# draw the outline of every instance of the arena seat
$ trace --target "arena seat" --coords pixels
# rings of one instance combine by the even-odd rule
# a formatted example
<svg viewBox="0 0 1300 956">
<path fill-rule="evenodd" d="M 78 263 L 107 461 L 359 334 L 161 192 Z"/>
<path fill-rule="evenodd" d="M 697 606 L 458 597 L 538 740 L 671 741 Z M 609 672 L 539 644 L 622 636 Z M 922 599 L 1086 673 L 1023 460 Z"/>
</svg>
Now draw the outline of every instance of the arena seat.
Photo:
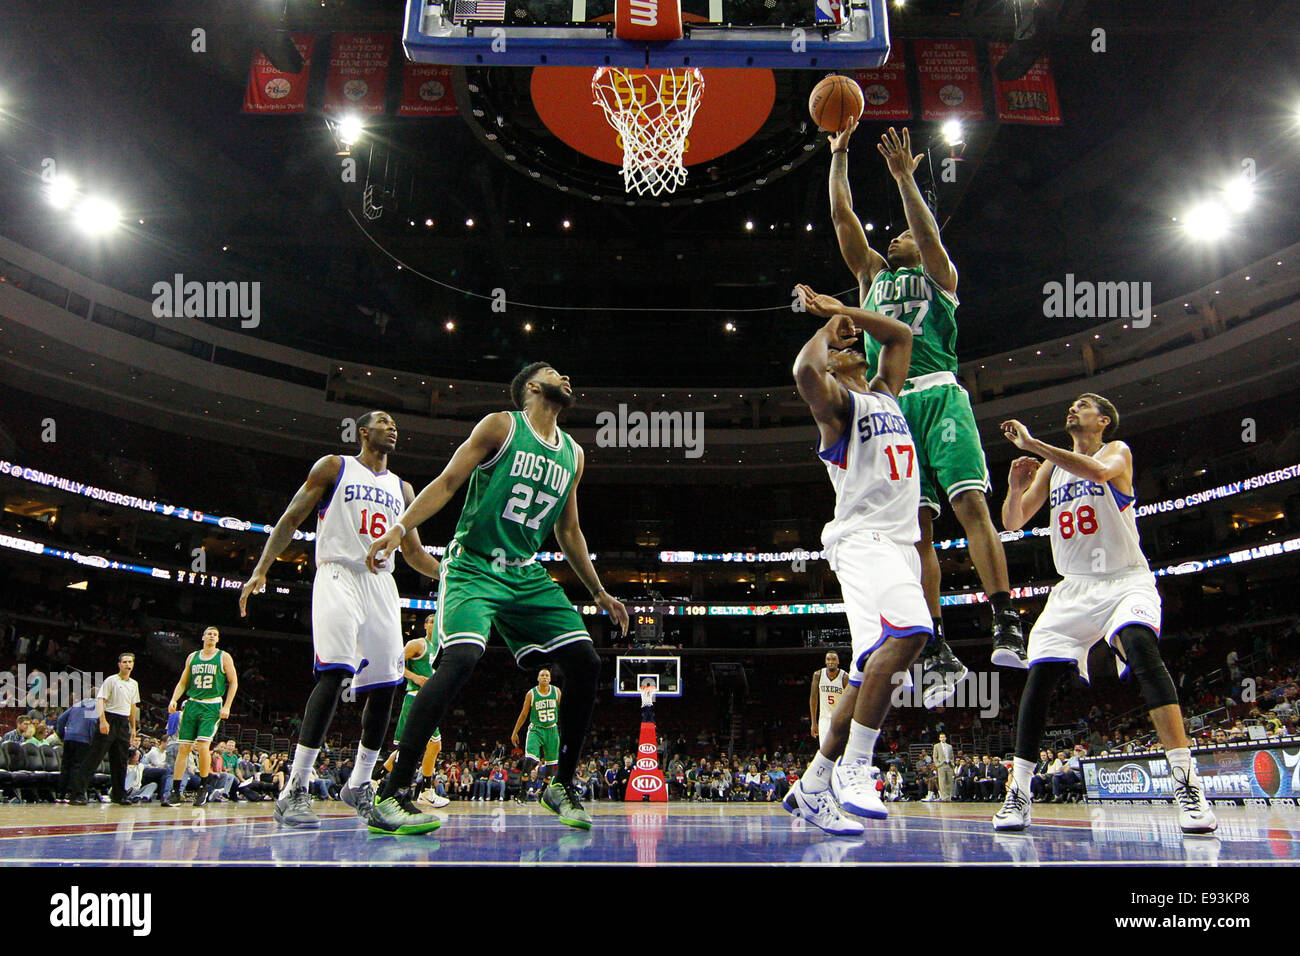
<svg viewBox="0 0 1300 956">
<path fill-rule="evenodd" d="M 34 775 L 28 768 L 28 764 L 23 745 L 11 741 L 2 744 L 10 770 L 12 786 L 21 800 L 25 799 L 23 791 L 30 791 L 34 785 Z"/>
<path fill-rule="evenodd" d="M 0 793 L 7 791 L 12 787 L 12 773 L 10 772 L 6 748 L 0 747 Z"/>
</svg>

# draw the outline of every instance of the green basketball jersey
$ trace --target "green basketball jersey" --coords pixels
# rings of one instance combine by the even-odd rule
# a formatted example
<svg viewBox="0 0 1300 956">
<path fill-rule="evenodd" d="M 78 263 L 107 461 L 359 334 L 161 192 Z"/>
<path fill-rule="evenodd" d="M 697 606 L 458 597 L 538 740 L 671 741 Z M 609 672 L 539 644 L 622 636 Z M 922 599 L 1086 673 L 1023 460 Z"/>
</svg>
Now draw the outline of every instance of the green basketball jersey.
<svg viewBox="0 0 1300 956">
<path fill-rule="evenodd" d="M 558 727 L 558 698 L 556 686 L 551 685 L 549 691 L 544 695 L 535 687 L 532 691 L 532 704 L 530 716 L 530 724 L 532 728 L 540 730 Z"/>
<path fill-rule="evenodd" d="M 470 477 L 465 504 L 453 538 L 464 548 L 490 559 L 501 557 L 504 561 L 519 562 L 532 558 L 546 539 L 564 507 L 576 472 L 577 453 L 571 438 L 557 427 L 558 447 L 549 446 L 538 437 L 522 412 L 511 412 L 511 431 L 504 445 L 492 459 L 480 465 Z"/>
<path fill-rule="evenodd" d="M 424 654 L 408 660 L 404 667 L 414 673 L 428 678 L 433 675 L 434 671 L 432 664 L 437 649 L 435 640 L 425 638 L 426 649 Z M 406 682 L 406 689 L 408 693 L 418 691 L 421 686 L 408 678 Z"/>
<path fill-rule="evenodd" d="M 214 657 L 206 661 L 201 659 L 202 650 L 195 653 L 191 659 L 188 669 L 187 698 L 201 700 L 213 698 L 223 698 L 227 688 L 227 681 L 223 667 L 223 652 L 218 649 Z"/>
<path fill-rule="evenodd" d="M 910 325 L 914 335 L 909 377 L 944 371 L 955 374 L 959 368 L 956 353 L 957 327 L 954 313 L 958 303 L 956 297 L 944 290 L 926 274 L 922 265 L 894 270 L 882 269 L 876 275 L 861 307 L 876 311 Z M 882 345 L 868 336 L 863 339 L 868 366 L 868 377 L 875 377 Z"/>
</svg>

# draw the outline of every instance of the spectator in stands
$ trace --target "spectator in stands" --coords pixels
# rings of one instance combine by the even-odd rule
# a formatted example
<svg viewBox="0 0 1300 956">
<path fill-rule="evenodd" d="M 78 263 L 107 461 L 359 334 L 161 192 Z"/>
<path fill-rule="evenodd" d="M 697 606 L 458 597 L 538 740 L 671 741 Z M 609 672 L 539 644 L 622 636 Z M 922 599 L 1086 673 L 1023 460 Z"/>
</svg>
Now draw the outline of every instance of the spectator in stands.
<svg viewBox="0 0 1300 956">
<path fill-rule="evenodd" d="M 545 782 L 538 779 L 538 772 L 535 766 L 529 773 L 528 780 L 525 788 L 524 799 L 527 801 L 535 801 L 539 799 L 541 792 L 545 785 Z M 578 785 L 576 779 L 574 785 Z M 578 776 L 581 777 L 581 771 Z"/>
<path fill-rule="evenodd" d="M 12 742 L 21 744 L 31 737 L 31 719 L 25 715 L 19 717 L 15 728 L 4 735 L 2 742 L 7 743 Z"/>
<path fill-rule="evenodd" d="M 776 799 L 783 800 L 788 792 L 789 786 L 784 767 L 778 764 L 775 764 L 770 767 L 768 772 L 775 788 Z"/>
<path fill-rule="evenodd" d="M 487 779 L 485 790 L 485 799 L 490 800 L 494 789 L 499 793 L 499 801 L 504 803 L 506 792 L 506 774 L 499 760 L 493 760 Z"/>
<path fill-rule="evenodd" d="M 1054 800 L 1058 802 L 1065 802 L 1080 779 L 1078 775 L 1071 766 L 1071 753 L 1063 750 L 1058 753 L 1057 759 L 1051 766 L 1052 788 Z"/>
<path fill-rule="evenodd" d="M 1053 799 L 1049 793 L 1051 778 L 1049 772 L 1052 761 L 1050 752 L 1046 750 L 1041 750 L 1039 760 L 1036 764 L 1031 779 L 1031 792 L 1034 800 L 1045 800 L 1050 803 Z"/>
<path fill-rule="evenodd" d="M 970 759 L 964 755 L 959 757 L 955 783 L 955 795 L 957 800 L 964 801 L 971 801 L 978 798 L 978 776 L 975 768 Z"/>
<path fill-rule="evenodd" d="M 987 801 L 1001 798 L 997 793 L 999 783 L 991 756 L 985 753 L 979 771 L 978 782 L 981 799 Z"/>
<path fill-rule="evenodd" d="M 757 801 L 762 799 L 762 791 L 761 787 L 764 775 L 760 775 L 756 763 L 751 763 L 741 779 L 743 787 L 750 801 Z M 770 775 L 767 780 L 770 782 Z"/>
<path fill-rule="evenodd" d="M 458 791 L 460 799 L 465 800 L 471 799 L 474 782 L 473 772 L 468 762 L 461 768 L 460 778 L 458 783 L 459 789 Z"/>
<path fill-rule="evenodd" d="M 763 773 L 759 784 L 758 794 L 754 799 L 763 802 L 773 802 L 776 794 L 776 787 L 769 773 Z"/>
<path fill-rule="evenodd" d="M 891 766 L 884 778 L 884 799 L 890 802 L 898 802 L 902 797 L 902 777 L 896 766 Z"/>
<path fill-rule="evenodd" d="M 59 779 L 56 789 L 56 800 L 63 802 L 70 798 L 73 787 L 73 779 L 78 768 L 87 753 L 98 723 L 94 698 L 85 698 L 63 712 L 56 722 L 56 731 L 63 742 L 64 749 L 61 760 Z M 20 718 L 20 723 L 26 718 Z"/>
<path fill-rule="evenodd" d="M 163 740 L 154 739 L 142 741 L 148 748 L 140 760 L 143 767 L 142 778 L 144 784 L 155 783 L 161 801 L 161 788 L 169 783 L 173 765 L 166 762 L 166 752 Z"/>
</svg>

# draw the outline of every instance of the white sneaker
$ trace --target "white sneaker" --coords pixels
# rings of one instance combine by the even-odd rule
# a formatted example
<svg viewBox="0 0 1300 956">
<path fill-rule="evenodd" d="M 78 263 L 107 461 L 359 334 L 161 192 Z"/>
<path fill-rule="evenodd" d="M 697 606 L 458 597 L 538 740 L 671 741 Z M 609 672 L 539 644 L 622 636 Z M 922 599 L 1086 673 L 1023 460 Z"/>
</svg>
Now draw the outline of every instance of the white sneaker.
<svg viewBox="0 0 1300 956">
<path fill-rule="evenodd" d="M 796 817 L 811 823 L 826 832 L 838 836 L 857 836 L 865 833 L 865 826 L 843 814 L 830 789 L 809 794 L 803 789 L 802 781 L 798 781 L 790 789 L 782 803 L 784 809 Z"/>
<path fill-rule="evenodd" d="M 1008 788 L 1004 804 L 994 816 L 992 821 L 995 831 L 1022 831 L 1029 825 L 1031 817 L 1031 797 L 1012 784 Z"/>
<path fill-rule="evenodd" d="M 876 786 L 880 771 L 873 765 L 860 760 L 845 764 L 842 760 L 837 762 L 832 772 L 831 783 L 832 794 L 844 810 L 854 815 L 874 819 L 885 819 L 888 813 L 880 797 Z"/>
<path fill-rule="evenodd" d="M 434 789 L 430 788 L 421 793 L 419 800 L 429 805 L 435 809 L 440 809 L 449 805 L 450 801 L 448 798 L 439 796 Z"/>
<path fill-rule="evenodd" d="M 1214 832 L 1219 824 L 1204 794 L 1199 776 L 1192 776 L 1189 780 L 1182 768 L 1173 768 L 1171 772 L 1175 783 L 1175 800 L 1178 805 L 1180 827 L 1185 834 L 1204 834 Z"/>
</svg>

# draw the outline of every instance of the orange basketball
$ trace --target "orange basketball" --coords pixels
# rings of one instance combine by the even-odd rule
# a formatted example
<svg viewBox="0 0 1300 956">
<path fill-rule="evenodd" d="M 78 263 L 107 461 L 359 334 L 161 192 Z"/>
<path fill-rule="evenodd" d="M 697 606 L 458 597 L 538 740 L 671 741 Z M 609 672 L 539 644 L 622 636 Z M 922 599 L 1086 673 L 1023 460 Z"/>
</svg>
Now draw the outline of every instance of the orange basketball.
<svg viewBox="0 0 1300 956">
<path fill-rule="evenodd" d="M 864 107 L 864 99 L 861 89 L 851 78 L 840 75 L 829 75 L 819 82 L 810 93 L 809 108 L 812 119 L 820 129 L 835 133 L 843 131 L 851 119 L 860 118 Z"/>
</svg>

